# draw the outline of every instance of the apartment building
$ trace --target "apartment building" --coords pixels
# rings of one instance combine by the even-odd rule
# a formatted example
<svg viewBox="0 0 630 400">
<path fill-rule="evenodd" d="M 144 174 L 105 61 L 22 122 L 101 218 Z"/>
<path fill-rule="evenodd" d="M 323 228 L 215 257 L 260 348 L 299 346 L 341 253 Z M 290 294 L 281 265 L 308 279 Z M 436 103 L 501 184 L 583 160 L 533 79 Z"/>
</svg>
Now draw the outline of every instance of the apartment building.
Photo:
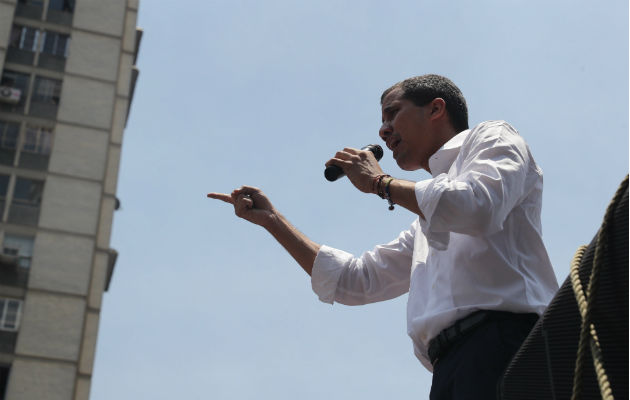
<svg viewBox="0 0 630 400">
<path fill-rule="evenodd" d="M 0 367 L 0 399 L 26 399 L 73 400 L 88 399 L 92 374 L 102 298 L 111 281 L 117 254 L 110 246 L 112 217 L 119 205 L 116 189 L 123 134 L 138 73 L 135 66 L 141 35 L 137 27 L 138 0 L 0 0 Z"/>
</svg>

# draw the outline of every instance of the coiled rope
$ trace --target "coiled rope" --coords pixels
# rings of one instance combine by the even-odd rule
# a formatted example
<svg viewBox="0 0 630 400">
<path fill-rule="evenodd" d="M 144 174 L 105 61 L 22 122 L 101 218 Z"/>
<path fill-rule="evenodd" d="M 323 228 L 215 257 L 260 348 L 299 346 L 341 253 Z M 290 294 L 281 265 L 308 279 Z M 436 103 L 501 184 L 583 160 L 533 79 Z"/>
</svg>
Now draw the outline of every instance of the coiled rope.
<svg viewBox="0 0 630 400">
<path fill-rule="evenodd" d="M 598 231 L 592 268 L 588 287 L 585 294 L 579 275 L 579 268 L 587 246 L 580 246 L 576 252 L 571 263 L 570 276 L 573 290 L 578 306 L 582 321 L 575 368 L 572 400 L 579 400 L 582 392 L 582 378 L 587 348 L 590 347 L 593 362 L 602 399 L 607 400 L 614 400 L 609 380 L 605 370 L 601 348 L 595 327 L 592 321 L 592 314 L 594 299 L 597 293 L 599 280 L 599 274 L 603 263 L 602 259 L 607 256 L 608 250 L 609 227 L 617 204 L 628 188 L 628 175 L 627 175 L 608 207 L 601 227 Z"/>
</svg>

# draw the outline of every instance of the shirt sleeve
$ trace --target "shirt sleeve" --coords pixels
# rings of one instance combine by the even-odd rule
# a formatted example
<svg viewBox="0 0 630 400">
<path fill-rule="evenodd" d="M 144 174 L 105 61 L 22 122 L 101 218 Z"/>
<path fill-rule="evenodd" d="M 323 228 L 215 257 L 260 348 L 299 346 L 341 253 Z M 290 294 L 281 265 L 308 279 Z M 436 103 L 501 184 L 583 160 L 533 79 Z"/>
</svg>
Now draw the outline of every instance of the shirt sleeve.
<svg viewBox="0 0 630 400">
<path fill-rule="evenodd" d="M 418 182 L 415 187 L 418 204 L 426 219 L 420 221 L 422 231 L 427 237 L 429 244 L 441 251 L 448 246 L 449 232 L 454 232 L 476 236 L 493 234 L 503 229 L 503 224 L 511 211 L 528 192 L 532 185 L 528 180 L 530 159 L 529 151 L 524 141 L 512 127 L 505 122 L 482 125 L 469 142 L 462 145 L 462 152 L 456 161 L 458 173 L 454 177 L 444 172 L 432 179 Z"/>
<path fill-rule="evenodd" d="M 336 302 L 348 305 L 359 305 L 392 299 L 408 292 L 413 252 L 414 238 L 418 222 L 414 222 L 409 230 L 404 231 L 394 240 L 386 244 L 376 246 L 373 250 L 366 252 L 359 257 L 355 257 L 351 254 L 325 245 L 321 246 L 314 262 L 311 281 L 313 290 L 322 302 L 332 304 Z"/>
</svg>

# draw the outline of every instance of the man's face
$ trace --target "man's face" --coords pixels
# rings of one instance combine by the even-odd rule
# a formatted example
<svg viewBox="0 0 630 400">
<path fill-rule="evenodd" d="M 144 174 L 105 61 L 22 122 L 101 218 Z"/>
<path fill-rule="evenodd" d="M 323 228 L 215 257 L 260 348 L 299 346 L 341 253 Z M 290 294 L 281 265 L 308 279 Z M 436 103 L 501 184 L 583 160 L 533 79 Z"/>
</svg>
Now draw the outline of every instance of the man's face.
<svg viewBox="0 0 630 400">
<path fill-rule="evenodd" d="M 435 148 L 437 138 L 433 131 L 430 119 L 431 105 L 417 106 L 409 100 L 402 98 L 403 92 L 399 87 L 387 94 L 382 103 L 382 125 L 379 131 L 379 135 L 386 143 L 388 148 L 393 151 L 393 156 L 400 168 L 409 171 L 421 168 L 429 171 L 428 161 L 431 156 L 439 147 Z"/>
</svg>

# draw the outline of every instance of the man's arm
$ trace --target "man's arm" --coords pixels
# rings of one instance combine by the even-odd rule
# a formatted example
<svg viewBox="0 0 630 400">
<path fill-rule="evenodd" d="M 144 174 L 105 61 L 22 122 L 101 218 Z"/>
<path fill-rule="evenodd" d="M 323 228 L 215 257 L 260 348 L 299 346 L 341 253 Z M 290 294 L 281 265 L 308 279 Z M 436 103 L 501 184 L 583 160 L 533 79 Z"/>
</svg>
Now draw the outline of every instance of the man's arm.
<svg viewBox="0 0 630 400">
<path fill-rule="evenodd" d="M 244 186 L 229 194 L 219 193 L 208 193 L 207 197 L 224 201 L 233 205 L 236 215 L 255 224 L 262 226 L 280 243 L 308 274 L 311 275 L 314 262 L 321 246 L 310 239 L 296 228 L 281 214 L 275 209 L 269 200 L 259 188 Z"/>
</svg>

